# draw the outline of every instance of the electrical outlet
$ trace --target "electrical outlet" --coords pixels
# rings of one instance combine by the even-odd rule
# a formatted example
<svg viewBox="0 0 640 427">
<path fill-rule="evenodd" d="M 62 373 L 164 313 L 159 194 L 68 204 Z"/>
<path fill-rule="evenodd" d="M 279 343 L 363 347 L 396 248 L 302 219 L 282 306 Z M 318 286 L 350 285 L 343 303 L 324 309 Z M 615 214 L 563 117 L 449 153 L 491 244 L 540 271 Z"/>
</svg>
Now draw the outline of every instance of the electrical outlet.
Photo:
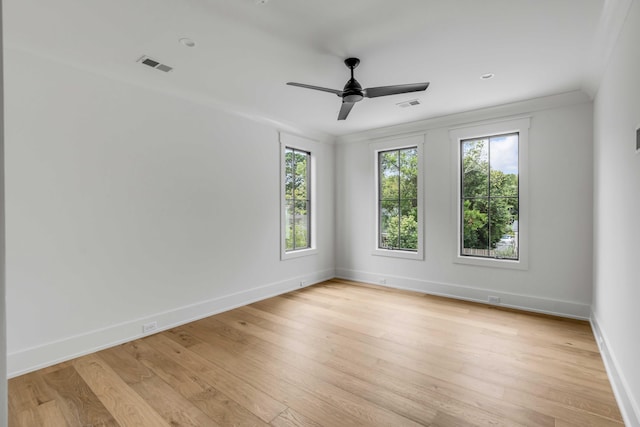
<svg viewBox="0 0 640 427">
<path fill-rule="evenodd" d="M 387 282 L 385 278 L 380 278 L 379 280 L 379 284 L 386 284 Z"/>
<path fill-rule="evenodd" d="M 489 296 L 488 298 L 488 302 L 492 304 L 500 304 L 500 297 L 494 296 Z"/>
<path fill-rule="evenodd" d="M 300 287 L 303 287 L 307 285 L 307 281 L 303 280 L 304 281 L 300 281 Z"/>
<path fill-rule="evenodd" d="M 149 323 L 143 324 L 142 328 L 142 332 L 146 334 L 154 331 L 158 328 L 157 323 L 158 322 L 154 321 Z"/>
</svg>

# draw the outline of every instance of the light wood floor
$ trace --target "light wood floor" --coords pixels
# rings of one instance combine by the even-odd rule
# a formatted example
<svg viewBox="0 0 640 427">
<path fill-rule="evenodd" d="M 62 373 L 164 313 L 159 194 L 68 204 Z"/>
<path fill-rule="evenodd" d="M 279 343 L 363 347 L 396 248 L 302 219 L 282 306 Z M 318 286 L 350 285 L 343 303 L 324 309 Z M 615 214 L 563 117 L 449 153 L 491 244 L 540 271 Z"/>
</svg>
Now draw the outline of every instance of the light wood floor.
<svg viewBox="0 0 640 427">
<path fill-rule="evenodd" d="M 623 425 L 589 323 L 493 308 L 489 306 L 335 280 L 234 310 L 9 380 L 10 426 L 206 426 L 227 425 L 316 426 L 513 426 L 602 427 Z"/>
</svg>

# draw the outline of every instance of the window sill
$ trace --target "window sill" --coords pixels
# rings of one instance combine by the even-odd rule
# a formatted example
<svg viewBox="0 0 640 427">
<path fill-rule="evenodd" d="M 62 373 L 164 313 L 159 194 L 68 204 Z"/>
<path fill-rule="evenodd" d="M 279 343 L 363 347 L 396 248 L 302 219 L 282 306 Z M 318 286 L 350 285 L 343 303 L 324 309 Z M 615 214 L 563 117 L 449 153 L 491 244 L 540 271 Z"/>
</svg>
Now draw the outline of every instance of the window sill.
<svg viewBox="0 0 640 427">
<path fill-rule="evenodd" d="M 454 257 L 454 263 L 459 264 L 471 265 L 484 267 L 508 269 L 527 270 L 529 265 L 521 258 L 520 260 L 513 260 L 493 258 L 484 258 L 469 256 L 458 256 L 460 255 Z"/>
<path fill-rule="evenodd" d="M 424 259 L 423 255 L 420 251 L 416 252 L 396 250 L 386 249 L 375 249 L 371 255 L 380 256 L 408 259 L 417 260 L 422 260 Z"/>
<path fill-rule="evenodd" d="M 281 255 L 281 259 L 282 261 L 292 259 L 308 256 L 314 255 L 318 253 L 318 252 L 317 248 L 307 248 L 309 249 L 304 249 L 287 252 L 283 252 Z"/>
</svg>

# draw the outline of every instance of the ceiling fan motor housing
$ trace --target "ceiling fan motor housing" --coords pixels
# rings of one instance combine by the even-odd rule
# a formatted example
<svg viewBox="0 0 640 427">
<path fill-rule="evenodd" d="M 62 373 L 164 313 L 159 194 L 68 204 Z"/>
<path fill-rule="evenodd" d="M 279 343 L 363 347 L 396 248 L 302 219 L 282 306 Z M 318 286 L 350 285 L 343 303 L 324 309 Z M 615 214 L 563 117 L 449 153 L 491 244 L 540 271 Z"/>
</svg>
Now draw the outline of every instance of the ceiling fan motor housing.
<svg viewBox="0 0 640 427">
<path fill-rule="evenodd" d="M 343 92 L 343 98 L 344 102 L 357 102 L 362 100 L 364 96 L 363 92 L 362 87 L 356 79 L 351 78 L 344 87 Z"/>
</svg>

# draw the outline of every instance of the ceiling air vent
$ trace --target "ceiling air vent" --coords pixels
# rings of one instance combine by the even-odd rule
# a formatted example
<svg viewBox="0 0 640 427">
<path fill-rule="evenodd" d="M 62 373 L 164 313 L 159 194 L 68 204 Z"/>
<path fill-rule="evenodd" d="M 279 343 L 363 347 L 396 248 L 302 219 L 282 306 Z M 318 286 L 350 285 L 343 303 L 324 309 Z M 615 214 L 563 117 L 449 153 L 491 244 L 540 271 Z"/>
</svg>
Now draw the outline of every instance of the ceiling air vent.
<svg viewBox="0 0 640 427">
<path fill-rule="evenodd" d="M 150 67 L 164 72 L 168 72 L 172 70 L 174 68 L 164 64 L 163 64 L 158 61 L 151 58 L 147 56 L 141 56 L 143 57 L 139 58 L 137 62 L 139 62 Z"/>
<path fill-rule="evenodd" d="M 410 100 L 395 104 L 401 108 L 413 107 L 414 106 L 420 105 L 420 101 L 417 99 L 414 99 Z"/>
</svg>

